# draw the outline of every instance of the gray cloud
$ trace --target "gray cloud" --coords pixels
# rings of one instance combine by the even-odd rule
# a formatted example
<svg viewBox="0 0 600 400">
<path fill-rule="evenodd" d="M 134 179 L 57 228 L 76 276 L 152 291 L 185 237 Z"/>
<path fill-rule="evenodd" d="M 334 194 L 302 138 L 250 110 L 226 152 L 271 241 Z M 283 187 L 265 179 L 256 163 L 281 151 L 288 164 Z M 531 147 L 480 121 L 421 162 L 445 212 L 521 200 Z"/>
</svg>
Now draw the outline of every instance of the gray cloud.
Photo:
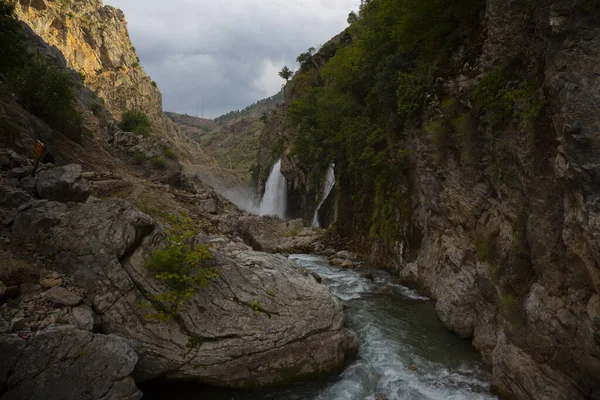
<svg viewBox="0 0 600 400">
<path fill-rule="evenodd" d="M 196 114 L 196 104 L 204 100 L 206 117 L 215 117 L 232 110 L 242 108 L 258 100 L 275 94 L 284 82 L 277 74 L 278 70 L 285 65 L 296 68 L 295 57 L 308 48 L 322 44 L 347 27 L 346 19 L 349 12 L 358 7 L 359 0 L 222 0 L 218 1 L 196 0 L 136 0 L 106 0 L 107 4 L 120 8 L 125 12 L 131 37 L 146 71 L 159 85 L 164 97 L 164 110 L 192 114 Z"/>
</svg>

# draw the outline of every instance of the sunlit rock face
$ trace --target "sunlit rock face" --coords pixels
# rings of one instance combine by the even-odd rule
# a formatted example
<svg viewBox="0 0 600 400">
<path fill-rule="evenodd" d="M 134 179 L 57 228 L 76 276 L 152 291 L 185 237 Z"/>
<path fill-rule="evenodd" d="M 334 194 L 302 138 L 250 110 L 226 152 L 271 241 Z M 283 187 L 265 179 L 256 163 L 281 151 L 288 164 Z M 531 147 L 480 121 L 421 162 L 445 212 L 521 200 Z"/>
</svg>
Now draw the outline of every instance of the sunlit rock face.
<svg viewBox="0 0 600 400">
<path fill-rule="evenodd" d="M 137 109 L 149 115 L 154 122 L 164 123 L 162 112 L 162 95 L 151 79 L 144 71 L 129 36 L 125 17 L 122 11 L 110 6 L 104 6 L 101 0 L 66 1 L 62 2 L 42 0 L 21 0 L 17 5 L 16 11 L 18 18 L 25 22 L 51 46 L 56 46 L 64 55 L 68 66 L 84 75 L 86 85 L 103 99 L 108 110 L 117 118 L 126 110 Z"/>
</svg>

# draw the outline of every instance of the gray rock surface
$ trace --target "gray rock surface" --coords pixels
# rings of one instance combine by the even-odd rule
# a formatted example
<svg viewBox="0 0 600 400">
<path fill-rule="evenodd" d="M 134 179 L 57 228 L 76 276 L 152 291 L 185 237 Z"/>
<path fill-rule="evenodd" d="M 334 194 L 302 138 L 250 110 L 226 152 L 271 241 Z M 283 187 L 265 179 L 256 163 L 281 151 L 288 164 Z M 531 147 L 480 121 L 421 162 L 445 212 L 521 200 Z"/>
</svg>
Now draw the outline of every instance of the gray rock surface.
<svg viewBox="0 0 600 400">
<path fill-rule="evenodd" d="M 57 304 L 69 306 L 75 306 L 82 302 L 82 298 L 78 296 L 64 288 L 57 286 L 55 286 L 46 291 L 42 296 L 46 299 Z"/>
<path fill-rule="evenodd" d="M 0 392 L 3 400 L 21 400 L 25 399 L 48 400 L 56 399 L 67 400 L 137 400 L 142 398 L 142 394 L 137 388 L 131 375 L 137 362 L 137 355 L 126 340 L 115 335 L 103 335 L 82 331 L 70 326 L 51 326 L 25 340 L 16 335 L 0 334 Z"/>
<path fill-rule="evenodd" d="M 54 168 L 50 170 L 42 171 L 38 176 L 36 191 L 41 198 L 50 200 L 64 202 L 85 202 L 91 193 L 91 189 L 87 181 L 82 178 L 82 169 L 80 165 L 76 164 L 71 164 L 64 166 Z"/>
<path fill-rule="evenodd" d="M 80 306 L 73 308 L 71 318 L 69 322 L 76 327 L 81 330 L 88 331 L 92 332 L 94 328 L 95 316 L 93 310 L 87 306 Z"/>
<path fill-rule="evenodd" d="M 263 251 L 275 253 L 309 253 L 314 252 L 322 233 L 317 229 L 304 227 L 304 222 L 300 219 L 287 221 L 283 221 L 275 216 L 267 216 L 261 217 L 253 215 L 236 216 L 230 217 L 235 219 L 235 228 L 234 232 L 243 238 L 246 243 L 258 251 Z"/>
<path fill-rule="evenodd" d="M 251 251 L 242 243 L 233 243 L 228 240 L 212 240 L 214 261 L 220 272 L 220 277 L 190 300 L 177 319 L 161 322 L 146 319 L 147 312 L 140 307 L 150 296 L 166 292 L 168 288 L 153 278 L 144 265 L 144 261 L 163 241 L 165 236 L 150 218 L 124 201 L 111 200 L 103 202 L 92 201 L 63 208 L 52 202 L 38 202 L 17 215 L 12 228 L 13 234 L 20 239 L 36 244 L 43 255 L 53 255 L 57 268 L 61 268 L 63 276 L 71 276 L 83 290 L 102 320 L 102 331 L 135 340 L 140 360 L 136 367 L 136 377 L 142 380 L 160 377 L 195 380 L 225 386 L 251 388 L 292 382 L 338 371 L 357 350 L 356 336 L 344 328 L 342 304 L 327 289 L 282 256 Z M 259 304 L 260 312 L 256 313 L 251 304 Z"/>
</svg>

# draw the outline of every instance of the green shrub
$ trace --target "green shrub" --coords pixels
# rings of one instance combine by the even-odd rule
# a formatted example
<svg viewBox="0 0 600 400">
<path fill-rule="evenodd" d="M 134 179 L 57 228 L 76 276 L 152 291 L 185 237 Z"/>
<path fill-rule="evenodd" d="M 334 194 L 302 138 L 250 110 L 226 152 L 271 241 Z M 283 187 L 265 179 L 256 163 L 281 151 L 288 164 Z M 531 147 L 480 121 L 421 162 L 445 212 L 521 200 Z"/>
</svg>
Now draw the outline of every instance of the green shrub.
<svg viewBox="0 0 600 400">
<path fill-rule="evenodd" d="M 262 308 L 262 306 L 260 302 L 258 301 L 254 301 L 250 303 L 250 307 L 253 311 L 255 315 L 258 315 L 260 312 Z"/>
<path fill-rule="evenodd" d="M 152 83 L 151 81 L 152 86 L 156 88 L 157 86 L 157 82 L 153 80 Z"/>
<path fill-rule="evenodd" d="M 158 169 L 162 169 L 166 168 L 166 163 L 164 159 L 160 156 L 156 156 L 152 158 L 152 163 L 153 167 Z"/>
<path fill-rule="evenodd" d="M 71 138 L 79 139 L 84 119 L 76 108 L 75 83 L 72 76 L 67 72 L 56 66 L 43 56 L 36 53 L 29 57 L 20 77 L 18 92 L 18 100 L 24 108 L 45 121 L 52 127 L 62 132 Z"/>
<path fill-rule="evenodd" d="M 136 61 L 132 64 L 132 68 L 138 68 L 140 65 L 138 61 Z"/>
<path fill-rule="evenodd" d="M 16 95 L 19 103 L 26 109 L 46 122 L 53 128 L 63 133 L 70 138 L 79 141 L 81 137 L 83 122 L 82 116 L 76 108 L 75 88 L 76 82 L 71 74 L 55 65 L 49 60 L 37 52 L 29 51 L 24 39 L 22 30 L 14 15 L 14 6 L 5 0 L 0 0 L 0 74 Z"/>
<path fill-rule="evenodd" d="M 164 155 L 168 158 L 171 159 L 175 159 L 176 157 L 176 155 L 174 151 L 171 147 L 165 147 L 163 150 Z"/>
<path fill-rule="evenodd" d="M 157 250 L 146 260 L 146 267 L 156 280 L 163 282 L 169 290 L 151 297 L 150 304 L 141 304 L 140 307 L 147 310 L 146 319 L 163 321 L 172 319 L 185 307 L 185 303 L 189 300 L 202 288 L 207 286 L 220 275 L 217 268 L 207 266 L 207 262 L 212 258 L 208 246 L 190 244 L 198 233 L 193 223 L 187 215 L 183 214 L 169 217 L 168 244 L 166 248 Z"/>
<path fill-rule="evenodd" d="M 425 86 L 423 82 L 423 78 L 420 74 L 410 73 L 400 73 L 398 76 L 397 100 L 398 104 L 398 113 L 402 119 L 409 119 L 421 108 L 425 93 Z"/>
<path fill-rule="evenodd" d="M 140 111 L 135 110 L 131 110 L 124 113 L 123 112 L 122 119 L 120 124 L 120 128 L 125 131 L 145 136 L 149 134 L 151 130 L 151 122 L 147 115 Z"/>
<path fill-rule="evenodd" d="M 143 152 L 139 151 L 136 151 L 134 155 L 134 160 L 136 164 L 141 164 L 145 162 L 146 161 L 146 157 Z"/>
</svg>

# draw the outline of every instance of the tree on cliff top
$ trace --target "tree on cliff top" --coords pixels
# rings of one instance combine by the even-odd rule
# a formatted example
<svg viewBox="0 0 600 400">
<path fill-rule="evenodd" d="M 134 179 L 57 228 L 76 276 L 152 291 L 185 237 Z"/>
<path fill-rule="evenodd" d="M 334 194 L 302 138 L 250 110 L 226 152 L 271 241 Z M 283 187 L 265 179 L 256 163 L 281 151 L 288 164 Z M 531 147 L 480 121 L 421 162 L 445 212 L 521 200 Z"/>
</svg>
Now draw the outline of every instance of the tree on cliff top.
<svg viewBox="0 0 600 400">
<path fill-rule="evenodd" d="M 291 70 L 286 66 L 285 65 L 279 73 L 279 76 L 287 81 L 292 77 L 293 73 L 293 71 Z"/>
</svg>

